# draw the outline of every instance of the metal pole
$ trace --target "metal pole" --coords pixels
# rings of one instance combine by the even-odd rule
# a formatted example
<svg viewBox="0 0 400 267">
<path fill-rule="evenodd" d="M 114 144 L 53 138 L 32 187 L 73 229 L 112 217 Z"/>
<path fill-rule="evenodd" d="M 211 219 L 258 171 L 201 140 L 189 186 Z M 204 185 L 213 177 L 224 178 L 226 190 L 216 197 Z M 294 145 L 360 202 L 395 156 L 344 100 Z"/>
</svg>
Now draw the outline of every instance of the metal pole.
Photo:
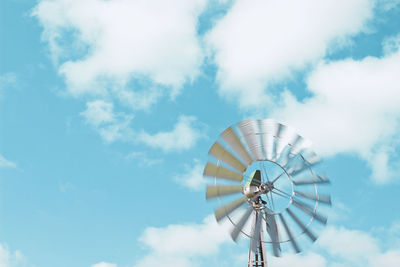
<svg viewBox="0 0 400 267">
<path fill-rule="evenodd" d="M 254 249 L 255 253 L 253 251 L 252 244 L 252 240 L 250 239 L 249 259 L 248 266 L 249 267 L 267 267 L 266 250 L 265 251 L 264 238 L 263 229 L 261 228 L 259 235 L 260 235 L 259 240 L 261 241 L 257 244 L 255 245 L 258 246 Z M 255 210 L 255 215 L 253 221 L 252 227 L 252 231 L 253 233 L 255 227 L 258 216 L 262 216 L 262 215 L 259 210 Z"/>
</svg>

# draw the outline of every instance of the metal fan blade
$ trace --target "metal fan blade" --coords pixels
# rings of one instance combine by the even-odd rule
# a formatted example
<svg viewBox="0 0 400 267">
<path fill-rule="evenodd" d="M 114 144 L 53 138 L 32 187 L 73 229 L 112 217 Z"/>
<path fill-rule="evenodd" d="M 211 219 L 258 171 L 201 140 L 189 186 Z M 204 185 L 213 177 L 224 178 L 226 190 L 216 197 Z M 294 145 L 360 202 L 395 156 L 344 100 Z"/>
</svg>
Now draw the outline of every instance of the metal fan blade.
<svg viewBox="0 0 400 267">
<path fill-rule="evenodd" d="M 246 166 L 242 163 L 234 156 L 221 145 L 217 142 L 215 142 L 209 151 L 209 155 L 210 154 L 216 158 L 221 160 L 237 170 L 241 172 L 243 172 L 246 170 Z"/>
<path fill-rule="evenodd" d="M 286 145 L 282 152 L 285 151 L 285 153 L 281 153 L 278 159 L 277 160 L 281 166 L 285 167 L 290 161 L 291 157 L 290 156 L 291 147 L 290 145 Z"/>
<path fill-rule="evenodd" d="M 225 217 L 238 208 L 247 201 L 247 197 L 245 196 L 242 197 L 233 201 L 226 205 L 219 208 L 220 209 L 215 210 L 215 216 L 217 221 L 219 221 Z"/>
<path fill-rule="evenodd" d="M 291 144 L 291 152 L 292 154 L 296 154 L 300 151 L 301 145 L 304 141 L 304 138 L 302 136 L 298 135 L 297 134 L 294 140 Z"/>
<path fill-rule="evenodd" d="M 256 222 L 254 228 L 252 232 L 251 247 L 254 253 L 257 249 L 258 245 L 260 242 L 260 238 L 261 226 L 262 216 L 260 212 L 256 211 Z"/>
<path fill-rule="evenodd" d="M 244 226 L 250 217 L 251 214 L 253 210 L 253 207 L 251 206 L 249 206 L 246 211 L 241 218 L 232 231 L 231 234 L 232 239 L 236 242 L 239 235 Z"/>
<path fill-rule="evenodd" d="M 215 198 L 215 197 L 229 195 L 237 193 L 242 193 L 243 191 L 243 186 L 241 185 L 219 185 L 215 186 L 207 186 L 206 193 L 206 199 Z"/>
<path fill-rule="evenodd" d="M 259 120 L 258 123 L 260 130 L 263 134 L 262 133 L 261 139 L 262 145 L 265 151 L 266 156 L 265 154 L 267 160 L 272 160 L 274 157 L 274 145 L 275 147 L 274 141 L 275 137 L 277 134 L 277 127 L 278 125 L 274 120 L 270 119 L 266 119 L 264 120 Z"/>
<path fill-rule="evenodd" d="M 288 213 L 297 224 L 302 230 L 313 242 L 317 239 L 315 235 L 308 229 L 306 227 L 292 211 L 288 208 L 286 209 Z"/>
<path fill-rule="evenodd" d="M 282 124 L 278 124 L 277 134 L 276 134 L 274 150 L 275 157 L 273 158 L 276 160 L 278 160 L 286 144 L 285 145 L 285 140 L 283 139 L 284 133 L 287 129 L 287 126 Z"/>
<path fill-rule="evenodd" d="M 305 140 L 299 135 L 295 134 L 291 143 L 287 144 L 285 149 L 283 149 L 287 151 L 287 153 L 280 154 L 282 155 L 279 160 L 280 161 L 280 165 L 286 167 L 290 162 L 290 160 L 294 158 L 296 154 L 300 151 L 301 145 L 301 143 Z"/>
<path fill-rule="evenodd" d="M 311 160 L 313 161 L 307 161 L 301 162 L 297 164 L 294 166 L 290 166 L 288 170 L 287 171 L 288 174 L 292 176 L 296 176 L 298 174 L 302 172 L 308 168 L 310 168 L 317 164 L 321 162 L 321 160 L 316 155 L 316 157 Z"/>
<path fill-rule="evenodd" d="M 203 174 L 205 176 L 216 177 L 241 182 L 243 179 L 243 174 L 240 174 L 230 170 L 221 166 L 216 165 L 212 163 L 208 162 L 205 167 Z"/>
<path fill-rule="evenodd" d="M 256 133 L 255 126 L 256 128 L 255 121 L 251 119 L 247 119 L 239 123 L 238 126 L 239 129 L 243 135 L 248 147 L 249 148 L 252 155 L 255 160 L 263 160 L 261 146 L 260 142 L 258 141 L 259 137 Z"/>
<path fill-rule="evenodd" d="M 319 213 L 314 212 L 313 208 L 306 204 L 299 201 L 295 200 L 292 199 L 292 203 L 301 210 L 307 214 L 313 217 L 320 222 L 324 224 L 326 224 L 327 220 L 327 218 L 322 215 L 318 214 Z"/>
<path fill-rule="evenodd" d="M 250 165 L 253 161 L 251 157 L 242 143 L 234 131 L 232 127 L 228 127 L 221 135 L 221 136 L 225 141 L 225 142 L 229 144 L 232 148 L 241 158 L 247 165 Z"/>
<path fill-rule="evenodd" d="M 272 243 L 273 250 L 274 256 L 279 257 L 280 257 L 280 251 L 281 251 L 278 231 L 277 224 L 274 216 L 272 211 L 267 208 L 266 209 L 267 212 L 265 212 L 266 216 L 266 228 L 269 235 L 271 239 Z"/>
<path fill-rule="evenodd" d="M 294 185 L 307 185 L 312 184 L 327 183 L 331 183 L 325 175 L 316 175 L 318 176 L 313 176 L 301 179 L 294 181 L 293 180 Z"/>
<path fill-rule="evenodd" d="M 319 202 L 331 205 L 331 197 L 328 195 L 322 195 L 318 194 L 318 195 L 307 193 L 306 193 L 295 191 L 295 195 L 303 197 L 311 200 L 315 200 Z"/>
<path fill-rule="evenodd" d="M 297 253 L 301 252 L 301 251 L 295 240 L 295 239 L 288 226 L 282 214 L 280 213 L 279 212 L 279 216 L 282 223 L 288 236 L 291 243 L 293 247 L 296 252 Z"/>
</svg>

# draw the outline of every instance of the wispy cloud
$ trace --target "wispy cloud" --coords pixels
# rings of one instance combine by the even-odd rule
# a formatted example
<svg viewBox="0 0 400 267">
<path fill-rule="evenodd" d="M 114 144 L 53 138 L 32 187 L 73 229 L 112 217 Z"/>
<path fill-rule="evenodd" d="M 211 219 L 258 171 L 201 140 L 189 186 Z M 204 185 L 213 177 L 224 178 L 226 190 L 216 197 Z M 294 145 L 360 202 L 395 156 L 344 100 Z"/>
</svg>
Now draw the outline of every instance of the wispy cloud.
<svg viewBox="0 0 400 267">
<path fill-rule="evenodd" d="M 26 260 L 24 256 L 19 250 L 11 251 L 10 250 L 6 244 L 0 244 L 0 266 L 3 267 L 18 267 L 27 266 L 26 264 Z"/>
<path fill-rule="evenodd" d="M 105 262 L 102 262 L 95 264 L 90 267 L 117 267 L 117 265 L 115 264 Z"/>
<path fill-rule="evenodd" d="M 131 122 L 133 119 L 133 115 L 128 115 L 123 112 L 115 113 L 113 103 L 102 100 L 95 100 L 97 101 L 88 102 L 86 108 L 87 109 L 80 114 L 85 118 L 86 123 L 92 126 L 106 142 L 113 142 L 119 140 L 127 142 L 141 143 L 154 148 L 158 148 L 166 152 L 179 151 L 186 150 L 194 146 L 200 138 L 204 137 L 204 132 L 201 125 L 194 116 L 183 116 L 179 117 L 177 122 L 170 131 L 162 131 L 152 134 L 145 131 L 146 130 L 136 131 L 131 126 Z"/>
<path fill-rule="evenodd" d="M 136 151 L 128 154 L 125 158 L 130 161 L 134 161 L 136 163 L 140 166 L 143 166 L 148 167 L 163 163 L 165 159 L 161 158 L 155 158 L 151 157 L 144 152 L 142 151 Z"/>
<path fill-rule="evenodd" d="M 130 123 L 134 116 L 128 115 L 124 113 L 115 113 L 113 103 L 100 100 L 95 100 L 97 101 L 88 102 L 86 110 L 80 114 L 86 119 L 86 123 L 94 127 L 99 133 L 103 139 L 107 142 L 113 142 L 121 139 L 125 140 L 129 140 L 132 135 L 132 131 L 130 127 Z"/>
<path fill-rule="evenodd" d="M 9 72 L 0 75 L 0 94 L 1 94 L 5 87 L 12 85 L 16 85 L 15 84 L 17 81 L 17 75 L 15 73 Z"/>
<path fill-rule="evenodd" d="M 174 176 L 173 180 L 177 183 L 194 191 L 200 191 L 204 190 L 207 181 L 204 178 L 202 174 L 203 173 L 204 165 L 203 163 L 196 159 L 195 158 L 192 165 L 185 165 L 184 170 L 181 174 Z"/>
<path fill-rule="evenodd" d="M 4 156 L 0 154 L 0 168 L 16 168 L 17 166 L 17 164 L 11 161 L 6 159 Z"/>
</svg>

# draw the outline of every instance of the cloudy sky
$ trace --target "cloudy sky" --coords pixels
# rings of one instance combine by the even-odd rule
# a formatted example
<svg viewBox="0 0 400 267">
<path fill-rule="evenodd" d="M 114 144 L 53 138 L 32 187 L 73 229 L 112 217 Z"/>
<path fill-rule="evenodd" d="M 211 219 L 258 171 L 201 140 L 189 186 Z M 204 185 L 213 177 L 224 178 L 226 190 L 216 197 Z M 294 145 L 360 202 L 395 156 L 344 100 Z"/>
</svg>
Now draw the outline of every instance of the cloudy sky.
<svg viewBox="0 0 400 267">
<path fill-rule="evenodd" d="M 314 150 L 323 157 L 326 170 L 332 184 L 330 188 L 333 201 L 328 223 L 317 242 L 299 255 L 286 251 L 281 259 L 269 256 L 270 265 L 279 267 L 289 265 L 319 267 L 400 266 L 400 210 L 397 205 L 400 188 L 400 0 L 63 0 L 0 0 L 0 267 L 36 266 L 41 267 L 141 267 L 159 265 L 168 267 L 201 266 L 247 266 L 248 240 L 242 239 L 236 245 L 229 236 L 230 225 L 226 222 L 216 223 L 212 213 L 215 203 L 205 201 L 205 185 L 208 181 L 201 176 L 208 149 L 225 128 L 246 118 L 271 118 L 294 127 L 301 134 L 312 141 Z"/>
</svg>

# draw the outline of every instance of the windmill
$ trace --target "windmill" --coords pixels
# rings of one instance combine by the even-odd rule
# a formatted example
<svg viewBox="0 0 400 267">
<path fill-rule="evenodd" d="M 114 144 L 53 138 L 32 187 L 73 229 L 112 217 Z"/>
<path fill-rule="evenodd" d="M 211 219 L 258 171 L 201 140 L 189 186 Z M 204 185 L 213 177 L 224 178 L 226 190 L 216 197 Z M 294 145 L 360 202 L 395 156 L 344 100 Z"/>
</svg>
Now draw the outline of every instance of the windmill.
<svg viewBox="0 0 400 267">
<path fill-rule="evenodd" d="M 258 120 L 248 119 L 229 127 L 221 133 L 219 138 L 212 146 L 209 151 L 210 158 L 204 169 L 203 176 L 214 178 L 214 184 L 206 187 L 206 199 L 218 199 L 219 207 L 214 211 L 217 222 L 227 218 L 233 225 L 231 236 L 233 240 L 237 241 L 240 234 L 248 237 L 250 242 L 248 267 L 267 267 L 266 250 L 266 245 L 270 245 L 274 256 L 279 257 L 284 248 L 291 247 L 298 254 L 301 250 L 301 245 L 308 240 L 314 242 L 317 238 L 316 231 L 327 223 L 327 218 L 320 213 L 324 203 L 328 208 L 331 204 L 331 198 L 324 190 L 324 185 L 330 183 L 326 176 L 317 172 L 320 159 L 310 148 L 307 140 L 295 133 L 293 129 L 270 119 Z"/>
</svg>

